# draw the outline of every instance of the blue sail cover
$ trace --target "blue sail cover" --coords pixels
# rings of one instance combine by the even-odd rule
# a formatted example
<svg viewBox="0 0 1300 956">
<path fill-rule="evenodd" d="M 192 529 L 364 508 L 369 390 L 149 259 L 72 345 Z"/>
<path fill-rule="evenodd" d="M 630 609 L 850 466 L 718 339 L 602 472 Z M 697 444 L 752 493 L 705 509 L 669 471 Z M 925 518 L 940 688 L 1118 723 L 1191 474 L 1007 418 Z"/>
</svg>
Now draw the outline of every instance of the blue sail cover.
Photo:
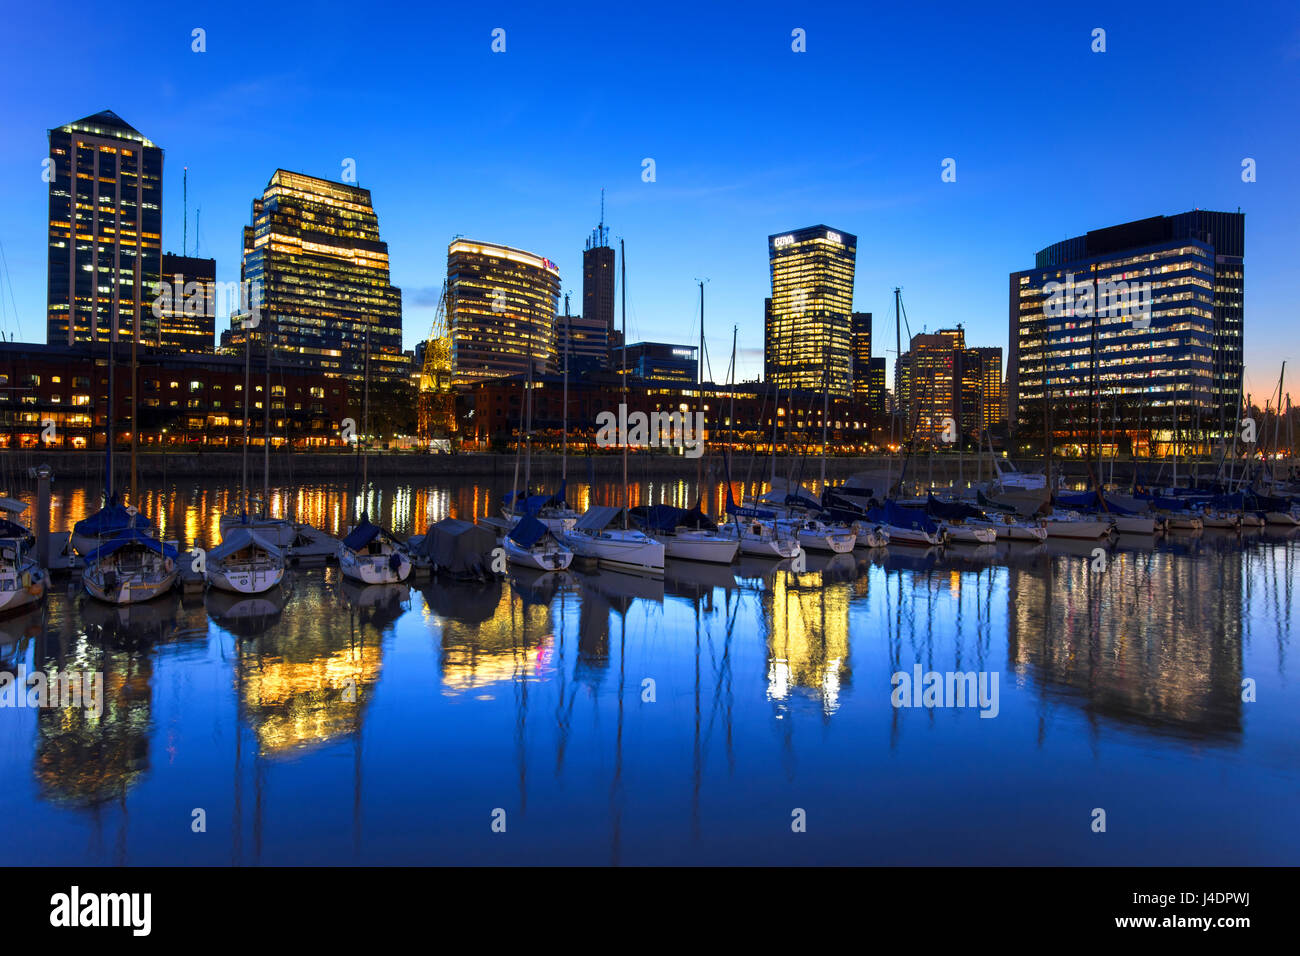
<svg viewBox="0 0 1300 956">
<path fill-rule="evenodd" d="M 20 539 L 25 541 L 29 539 L 34 540 L 34 534 L 28 528 L 6 519 L 0 519 L 0 539 L 6 540 L 15 539 Z"/>
<path fill-rule="evenodd" d="M 717 531 L 718 526 L 698 509 L 684 509 L 662 504 L 648 506 L 641 506 L 631 509 L 630 515 L 644 531 L 652 533 L 657 532 L 671 532 L 680 527 Z"/>
<path fill-rule="evenodd" d="M 963 502 L 948 502 L 937 499 L 932 493 L 928 498 L 926 510 L 929 515 L 947 520 L 962 520 L 968 518 L 982 519 L 986 516 L 981 510 Z"/>
<path fill-rule="evenodd" d="M 892 500 L 887 500 L 884 504 L 866 512 L 867 520 L 897 527 L 923 531 L 930 534 L 938 533 L 939 527 L 923 510 L 902 507 Z"/>
<path fill-rule="evenodd" d="M 770 510 L 742 507 L 737 505 L 734 500 L 729 485 L 726 492 L 726 510 L 727 514 L 742 518 L 772 519 L 776 518 L 776 513 Z"/>
<path fill-rule="evenodd" d="M 508 492 L 503 497 L 503 501 L 513 512 L 536 516 L 541 509 L 554 501 L 553 496 L 543 494 L 529 495 L 524 492 Z"/>
<path fill-rule="evenodd" d="M 385 533 L 380 526 L 370 523 L 364 515 L 360 522 L 343 540 L 343 544 L 350 550 L 355 552 L 368 545 L 377 537 Z"/>
<path fill-rule="evenodd" d="M 124 506 L 114 501 L 105 507 L 74 525 L 74 531 L 77 535 L 85 537 L 96 537 L 112 535 L 122 531 L 133 529 L 150 530 L 153 526 L 146 516 L 138 512 L 133 514 Z"/>
<path fill-rule="evenodd" d="M 508 533 L 508 537 L 517 544 L 526 549 L 530 548 L 549 533 L 549 529 L 539 520 L 531 515 L 525 515 Z"/>
<path fill-rule="evenodd" d="M 124 531 L 109 539 L 103 544 L 86 555 L 84 561 L 89 565 L 130 545 L 137 544 L 165 557 L 174 559 L 179 555 L 176 549 L 136 528 L 132 528 Z"/>
<path fill-rule="evenodd" d="M 809 496 L 797 492 L 787 494 L 784 499 L 784 504 L 789 507 L 793 507 L 811 510 L 815 512 L 821 510 L 821 503 L 816 499 Z"/>
</svg>

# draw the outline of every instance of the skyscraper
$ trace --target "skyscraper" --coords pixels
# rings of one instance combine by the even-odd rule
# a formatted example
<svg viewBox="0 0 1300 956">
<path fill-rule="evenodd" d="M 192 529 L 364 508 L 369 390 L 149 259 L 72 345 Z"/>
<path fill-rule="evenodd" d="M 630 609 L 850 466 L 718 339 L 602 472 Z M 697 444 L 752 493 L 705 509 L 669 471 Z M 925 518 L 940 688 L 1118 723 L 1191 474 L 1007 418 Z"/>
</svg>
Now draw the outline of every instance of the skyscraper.
<svg viewBox="0 0 1300 956">
<path fill-rule="evenodd" d="M 956 421 L 960 396 L 959 385 L 960 362 L 958 356 L 965 348 L 964 331 L 960 325 L 956 328 L 940 330 L 934 333 L 918 333 L 911 338 L 909 351 L 898 361 L 896 371 L 897 379 L 896 390 L 900 398 L 900 410 L 905 417 L 905 429 L 919 441 L 938 441 L 946 427 L 945 418 L 952 418 Z"/>
<path fill-rule="evenodd" d="M 856 236 L 820 225 L 768 237 L 772 295 L 765 323 L 765 376 L 782 389 L 828 389 L 833 396 L 848 397 L 852 389 L 852 342 L 851 319 L 856 248 Z"/>
<path fill-rule="evenodd" d="M 556 327 L 560 288 L 559 268 L 549 259 L 503 245 L 459 239 L 452 242 L 448 250 L 447 281 L 449 299 L 453 306 L 451 319 L 453 382 L 463 384 L 486 378 L 526 374 L 530 355 L 537 375 L 556 369 Z"/>
<path fill-rule="evenodd" d="M 1008 409 L 1023 445 L 1040 442 L 1045 420 L 1050 422 L 1055 442 L 1095 448 L 1099 426 L 1102 446 L 1116 444 L 1164 453 L 1175 440 L 1181 444 L 1233 430 L 1242 373 L 1244 214 L 1197 210 L 1173 216 L 1159 216 L 1098 230 L 1051 245 L 1037 253 L 1035 268 L 1010 274 L 1009 300 Z"/>
<path fill-rule="evenodd" d="M 149 304 L 160 273 L 163 151 L 113 112 L 107 110 L 49 131 L 49 193 L 47 302 L 47 344 L 64 345 L 136 336 L 143 344 L 157 344 L 159 324 Z"/>
<path fill-rule="evenodd" d="M 852 387 L 855 400 L 865 403 L 869 402 L 871 389 L 872 313 L 851 313 L 852 371 Z"/>
<path fill-rule="evenodd" d="M 365 376 L 368 348 L 370 377 L 374 381 L 395 381 L 408 377 L 410 358 L 402 353 L 402 292 L 390 283 L 387 243 L 380 241 L 377 218 L 368 189 L 277 169 L 262 196 L 253 201 L 251 225 L 244 227 L 244 251 L 241 274 L 275 344 L 277 361 L 289 360 L 355 381 Z"/>
<path fill-rule="evenodd" d="M 166 287 L 153 301 L 160 313 L 158 347 L 171 352 L 214 352 L 215 318 L 218 305 L 215 259 L 182 256 L 163 252 L 161 259 L 161 284 Z"/>
<path fill-rule="evenodd" d="M 601 221 L 588 239 L 583 254 L 583 296 L 582 305 L 584 318 L 592 322 L 603 321 L 606 325 L 608 342 L 613 343 L 616 337 L 615 318 L 615 291 L 616 261 L 615 252 L 608 244 L 608 230 L 603 222 L 604 204 L 602 191 Z"/>
</svg>

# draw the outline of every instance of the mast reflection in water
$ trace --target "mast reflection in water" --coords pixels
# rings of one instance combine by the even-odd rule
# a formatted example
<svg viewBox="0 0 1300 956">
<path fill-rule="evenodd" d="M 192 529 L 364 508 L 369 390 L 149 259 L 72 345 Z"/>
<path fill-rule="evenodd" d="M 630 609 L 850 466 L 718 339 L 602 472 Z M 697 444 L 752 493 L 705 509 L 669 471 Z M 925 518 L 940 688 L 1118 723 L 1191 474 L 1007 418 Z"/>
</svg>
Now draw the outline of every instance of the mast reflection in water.
<svg viewBox="0 0 1300 956">
<path fill-rule="evenodd" d="M 0 709 L 1 809 L 14 824 L 0 854 L 3 864 L 696 863 L 945 863 L 1228 864 L 1300 862 L 1300 837 L 1292 821 L 1300 690 L 1288 669 L 1300 541 L 1270 530 L 1237 536 L 1207 532 L 1109 549 L 1104 572 L 1093 570 L 1092 546 L 1021 545 L 809 557 L 806 568 L 747 558 L 730 567 L 671 563 L 661 578 L 580 569 L 473 584 L 434 580 L 393 588 L 353 588 L 332 570 L 296 571 L 281 589 L 248 602 L 214 594 L 116 610 L 57 589 L 44 607 L 0 622 L 2 666 L 103 672 L 106 704 L 100 717 L 78 709 Z M 967 707 L 893 707 L 891 675 L 928 671 L 999 674 L 1001 698 L 996 720 Z M 480 487 L 406 494 L 448 508 L 490 498 Z M 1091 808 L 1106 807 L 1111 833 L 1090 832 Z M 807 833 L 791 832 L 793 809 L 806 810 Z M 204 810 L 206 830 L 193 830 L 193 810 Z"/>
</svg>

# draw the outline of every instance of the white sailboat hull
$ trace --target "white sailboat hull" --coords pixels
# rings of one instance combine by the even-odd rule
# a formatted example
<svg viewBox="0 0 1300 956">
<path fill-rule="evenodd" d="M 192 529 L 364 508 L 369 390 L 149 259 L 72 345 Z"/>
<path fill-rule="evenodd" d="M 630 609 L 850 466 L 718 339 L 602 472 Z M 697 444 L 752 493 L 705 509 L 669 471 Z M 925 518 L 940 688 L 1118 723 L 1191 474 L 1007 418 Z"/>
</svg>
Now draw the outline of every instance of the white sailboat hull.
<svg viewBox="0 0 1300 956">
<path fill-rule="evenodd" d="M 739 549 L 739 541 L 720 535 L 687 532 L 668 535 L 663 538 L 666 556 L 670 558 L 712 563 L 729 564 L 734 561 Z"/>
<path fill-rule="evenodd" d="M 909 545 L 927 547 L 939 546 L 945 543 L 947 535 L 943 529 L 933 534 L 922 530 L 889 525 L 882 526 L 889 536 L 890 544 Z"/>
<path fill-rule="evenodd" d="M 663 573 L 666 548 L 663 543 L 638 531 L 609 530 L 592 535 L 577 530 L 560 533 L 560 540 L 577 556 L 596 560 L 601 564 L 612 568 L 657 573 Z"/>
<path fill-rule="evenodd" d="M 111 574 L 112 568 L 101 565 L 86 570 L 83 576 L 83 585 L 87 593 L 98 600 L 117 605 L 135 604 L 154 599 L 169 591 L 176 582 L 178 571 L 174 569 L 161 575 L 147 574 Z"/>
<path fill-rule="evenodd" d="M 284 575 L 284 566 L 261 567 L 209 565 L 206 576 L 211 586 L 223 591 L 239 594 L 258 594 L 266 592 L 279 585 Z"/>
<path fill-rule="evenodd" d="M 41 601 L 46 592 L 48 581 L 48 574 L 33 562 L 24 562 L 16 568 L 6 567 L 0 575 L 0 614 L 30 606 Z"/>
<path fill-rule="evenodd" d="M 568 568 L 572 562 L 574 555 L 568 548 L 551 544 L 529 548 L 523 547 L 507 536 L 502 540 L 508 562 L 518 566 L 544 571 L 560 571 Z"/>
<path fill-rule="evenodd" d="M 393 552 L 374 555 L 360 555 L 340 543 L 338 554 L 340 569 L 345 577 L 364 584 L 393 584 L 403 582 L 410 575 L 411 564 L 407 556 L 399 552 Z M 390 560 L 393 553 L 397 555 L 396 567 L 392 566 Z"/>
<path fill-rule="evenodd" d="M 1116 530 L 1122 534 L 1154 535 L 1162 523 L 1160 519 L 1153 516 L 1129 515 L 1114 515 L 1113 519 Z"/>
<path fill-rule="evenodd" d="M 1081 539 L 1099 539 L 1110 532 L 1112 525 L 1110 521 L 1100 521 L 1084 519 L 1074 520 L 1059 520 L 1048 519 L 1045 523 L 1046 532 L 1048 537 Z"/>
<path fill-rule="evenodd" d="M 993 544 L 997 538 L 997 533 L 994 529 L 963 524 L 952 524 L 947 526 L 949 543 L 976 544 L 974 545 Z"/>
<path fill-rule="evenodd" d="M 800 529 L 798 533 L 798 543 L 805 550 L 839 554 L 850 553 L 854 548 L 857 541 L 857 535 L 850 531 Z"/>
<path fill-rule="evenodd" d="M 1271 511 L 1264 514 L 1264 523 L 1268 525 L 1295 526 L 1300 523 L 1295 514 L 1289 512 Z"/>
</svg>

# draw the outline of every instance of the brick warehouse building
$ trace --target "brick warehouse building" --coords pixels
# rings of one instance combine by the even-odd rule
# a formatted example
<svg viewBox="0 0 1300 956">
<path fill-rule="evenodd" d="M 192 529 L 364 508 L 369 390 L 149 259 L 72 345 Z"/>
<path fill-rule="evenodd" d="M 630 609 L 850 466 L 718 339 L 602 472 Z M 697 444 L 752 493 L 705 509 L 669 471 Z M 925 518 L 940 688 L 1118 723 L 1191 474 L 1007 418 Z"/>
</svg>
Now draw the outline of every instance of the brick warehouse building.
<svg viewBox="0 0 1300 956">
<path fill-rule="evenodd" d="M 525 382 L 523 375 L 483 380 L 459 391 L 457 413 L 465 450 L 489 450 L 495 445 L 512 444 L 520 426 L 520 414 Z M 740 383 L 735 386 L 704 384 L 706 438 L 711 446 L 728 441 L 733 390 L 735 394 L 735 448 L 769 454 L 772 445 L 773 386 L 760 383 Z M 568 439 L 570 452 L 597 451 L 594 443 L 597 417 L 601 412 L 616 412 L 623 399 L 618 375 L 610 374 L 569 381 Z M 780 395 L 778 443 L 781 454 L 820 453 L 823 395 L 819 393 L 796 393 L 793 399 L 785 389 Z M 865 450 L 871 441 L 873 421 L 866 402 L 831 398 L 828 413 L 828 447 L 837 452 Z M 533 408 L 533 448 L 559 448 L 564 408 L 563 376 L 545 375 L 534 379 Z M 698 405 L 695 388 L 632 381 L 626 399 L 629 412 L 684 412 L 694 414 Z"/>
<path fill-rule="evenodd" d="M 0 448 L 31 447 L 41 444 L 47 421 L 55 426 L 48 447 L 75 449 L 103 448 L 108 408 L 108 356 L 104 343 L 91 347 L 46 346 L 29 343 L 0 343 Z M 137 387 L 140 398 L 140 446 L 167 446 L 239 448 L 243 439 L 245 359 L 242 355 L 176 355 L 141 347 L 138 351 Z M 348 382 L 306 368 L 272 365 L 270 390 L 272 445 L 282 445 L 288 436 L 296 449 L 342 446 L 338 431 L 342 420 L 350 414 Z M 114 379 L 116 434 L 118 443 L 129 443 L 131 426 L 131 372 L 129 343 L 117 346 Z M 265 372 L 254 354 L 251 371 L 250 447 L 262 445 Z"/>
</svg>

